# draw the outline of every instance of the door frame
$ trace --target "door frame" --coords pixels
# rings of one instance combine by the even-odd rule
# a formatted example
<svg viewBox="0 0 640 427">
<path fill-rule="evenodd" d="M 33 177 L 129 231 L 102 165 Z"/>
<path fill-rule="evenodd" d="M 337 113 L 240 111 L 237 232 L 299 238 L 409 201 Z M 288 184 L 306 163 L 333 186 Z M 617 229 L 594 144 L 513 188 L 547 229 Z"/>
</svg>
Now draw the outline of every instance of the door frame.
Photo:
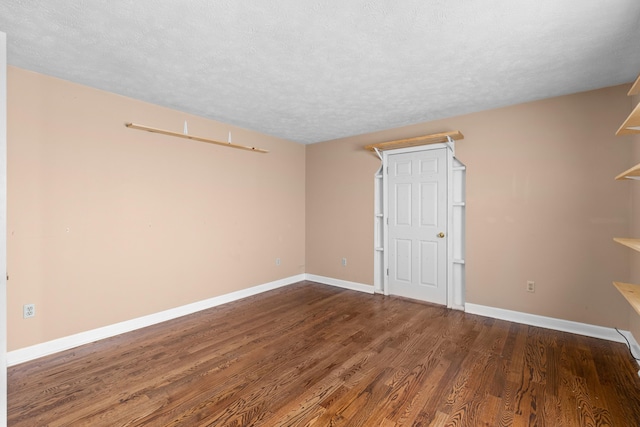
<svg viewBox="0 0 640 427">
<path fill-rule="evenodd" d="M 382 163 L 380 170 L 375 174 L 375 208 L 374 286 L 376 292 L 389 295 L 388 273 L 389 265 L 389 257 L 388 220 L 389 216 L 388 181 L 388 156 L 396 154 L 409 153 L 414 153 L 437 149 L 446 149 L 447 157 L 447 280 L 446 288 L 447 290 L 446 307 L 455 309 L 464 310 L 464 215 L 465 206 L 464 195 L 465 175 L 466 167 L 455 158 L 455 149 L 454 140 L 447 143 L 432 144 L 384 151 L 378 153 Z"/>
</svg>

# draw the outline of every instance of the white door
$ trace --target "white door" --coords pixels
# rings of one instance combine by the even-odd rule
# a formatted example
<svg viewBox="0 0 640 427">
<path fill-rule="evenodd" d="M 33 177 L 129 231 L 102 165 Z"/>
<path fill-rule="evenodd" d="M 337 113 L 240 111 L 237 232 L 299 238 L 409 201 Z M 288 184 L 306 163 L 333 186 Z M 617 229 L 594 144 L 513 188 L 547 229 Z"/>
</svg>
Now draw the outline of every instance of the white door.
<svg viewBox="0 0 640 427">
<path fill-rule="evenodd" d="M 388 155 L 388 248 L 389 252 L 388 265 L 388 289 L 390 294 L 446 305 L 447 301 L 447 200 L 448 163 L 446 148 Z"/>
</svg>

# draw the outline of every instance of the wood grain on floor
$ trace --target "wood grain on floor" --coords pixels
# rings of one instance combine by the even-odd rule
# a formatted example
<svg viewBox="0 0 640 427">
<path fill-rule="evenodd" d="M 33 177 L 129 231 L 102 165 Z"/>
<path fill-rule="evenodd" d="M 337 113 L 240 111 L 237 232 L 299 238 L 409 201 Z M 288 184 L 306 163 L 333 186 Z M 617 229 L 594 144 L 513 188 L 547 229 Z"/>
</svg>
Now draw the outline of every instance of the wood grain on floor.
<svg viewBox="0 0 640 427">
<path fill-rule="evenodd" d="M 364 294 L 309 282 L 303 282 L 9 368 L 8 419 L 9 427 L 60 426 L 414 426 L 640 426 L 640 381 L 636 373 L 638 367 L 622 344 L 477 316 L 400 298 Z"/>
</svg>

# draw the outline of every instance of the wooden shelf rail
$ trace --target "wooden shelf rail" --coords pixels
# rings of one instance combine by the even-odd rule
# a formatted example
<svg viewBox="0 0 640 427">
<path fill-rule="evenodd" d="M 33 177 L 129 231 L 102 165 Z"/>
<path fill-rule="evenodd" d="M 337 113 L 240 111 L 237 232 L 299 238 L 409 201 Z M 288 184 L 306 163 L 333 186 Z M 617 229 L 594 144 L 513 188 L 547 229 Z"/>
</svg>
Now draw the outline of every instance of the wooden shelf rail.
<svg viewBox="0 0 640 427">
<path fill-rule="evenodd" d="M 460 140 L 465 138 L 462 133 L 458 131 L 449 131 L 451 132 L 446 132 L 427 135 L 404 139 L 378 143 L 366 145 L 364 148 L 371 151 L 375 151 L 376 148 L 381 151 L 395 149 L 411 147 L 431 144 L 448 142 L 448 137 L 454 140 Z"/>
<path fill-rule="evenodd" d="M 637 313 L 640 314 L 640 285 L 631 284 L 618 282 L 613 282 L 614 285 L 627 300 Z"/>
<path fill-rule="evenodd" d="M 636 79 L 628 93 L 628 97 L 629 96 L 640 94 L 640 74 L 637 79 Z"/>
<path fill-rule="evenodd" d="M 618 180 L 640 180 L 640 164 L 638 164 L 627 170 L 618 175 L 615 179 Z"/>
<path fill-rule="evenodd" d="M 623 135 L 636 134 L 640 133 L 640 103 L 638 103 L 632 112 L 627 118 L 617 131 L 615 135 L 618 136 Z"/>
<path fill-rule="evenodd" d="M 126 123 L 125 126 L 132 129 L 136 129 L 176 137 L 214 144 L 234 148 L 263 153 L 268 153 L 268 150 L 236 144 L 229 142 L 223 142 L 214 140 L 207 138 L 180 133 L 151 127 L 132 123 Z"/>
<path fill-rule="evenodd" d="M 640 251 L 640 239 L 622 238 L 614 238 L 613 240 L 616 242 L 628 247 L 637 251 Z"/>
<path fill-rule="evenodd" d="M 613 284 L 639 315 L 640 313 L 640 285 L 618 282 L 613 282 Z M 618 130 L 615 135 L 623 135 L 636 134 L 640 133 L 640 103 L 639 103 Z M 618 175 L 615 180 L 640 180 L 640 163 Z M 640 251 L 640 239 L 622 238 L 614 238 L 613 240 L 636 251 Z M 640 74 L 629 91 L 628 96 L 640 94 Z"/>
</svg>

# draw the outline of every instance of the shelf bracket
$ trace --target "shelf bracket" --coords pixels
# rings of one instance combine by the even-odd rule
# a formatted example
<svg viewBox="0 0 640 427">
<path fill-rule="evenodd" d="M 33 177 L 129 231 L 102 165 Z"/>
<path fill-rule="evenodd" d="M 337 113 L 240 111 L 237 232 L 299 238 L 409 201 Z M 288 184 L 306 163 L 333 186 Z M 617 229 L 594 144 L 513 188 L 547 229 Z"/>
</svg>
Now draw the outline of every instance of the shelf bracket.
<svg viewBox="0 0 640 427">
<path fill-rule="evenodd" d="M 455 157 L 455 148 L 454 141 L 449 134 L 448 136 L 447 134 L 447 140 L 446 144 L 453 154 Z"/>
</svg>

